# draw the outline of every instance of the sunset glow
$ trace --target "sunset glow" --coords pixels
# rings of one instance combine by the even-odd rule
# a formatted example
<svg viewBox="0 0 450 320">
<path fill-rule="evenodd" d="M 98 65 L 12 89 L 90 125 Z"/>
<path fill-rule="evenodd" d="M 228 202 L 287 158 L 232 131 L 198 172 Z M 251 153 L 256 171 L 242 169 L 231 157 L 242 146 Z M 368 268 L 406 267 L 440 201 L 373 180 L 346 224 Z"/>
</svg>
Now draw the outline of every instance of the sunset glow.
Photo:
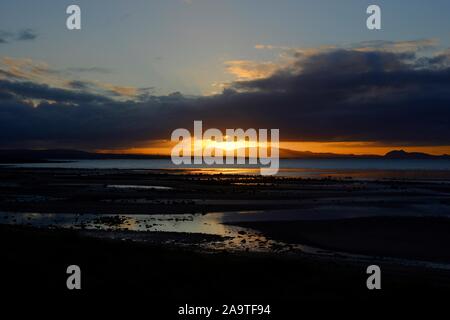
<svg viewBox="0 0 450 320">
<path fill-rule="evenodd" d="M 382 145 L 373 143 L 359 142 L 322 142 L 280 141 L 280 149 L 284 149 L 301 152 L 326 153 L 343 154 L 366 155 L 383 155 L 392 150 L 404 150 L 408 152 L 422 152 L 435 155 L 450 154 L 450 146 L 415 146 L 393 145 Z M 160 155 L 166 156 L 170 155 L 171 150 L 174 144 L 168 141 L 159 141 L 157 144 L 153 143 L 148 147 L 138 147 L 123 149 L 106 149 L 96 150 L 97 152 L 106 153 L 129 154 L 137 154 Z M 221 142 L 210 140 L 202 141 L 203 148 L 207 147 L 221 149 L 225 151 L 230 150 L 235 150 L 243 148 L 257 148 L 259 143 L 246 141 L 225 141 Z M 283 158 L 283 151 L 281 155 Z"/>
</svg>

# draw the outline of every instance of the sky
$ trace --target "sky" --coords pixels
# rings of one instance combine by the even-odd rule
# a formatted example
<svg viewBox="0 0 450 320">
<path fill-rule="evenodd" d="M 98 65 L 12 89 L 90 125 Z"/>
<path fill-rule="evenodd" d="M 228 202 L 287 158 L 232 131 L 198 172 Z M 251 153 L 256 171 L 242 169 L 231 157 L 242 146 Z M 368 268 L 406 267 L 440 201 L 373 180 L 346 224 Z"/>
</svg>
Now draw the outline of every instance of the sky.
<svg viewBox="0 0 450 320">
<path fill-rule="evenodd" d="M 279 127 L 286 147 L 303 150 L 369 153 L 382 153 L 394 147 L 437 153 L 450 152 L 450 136 L 445 119 L 448 115 L 448 49 L 450 45 L 450 1 L 436 0 L 431 3 L 419 0 L 373 1 L 351 0 L 334 1 L 292 0 L 168 0 L 160 1 L 136 0 L 124 1 L 0 0 L 0 104 L 1 144 L 5 147 L 70 147 L 107 150 L 156 150 L 177 126 L 188 127 L 194 115 L 213 125 Z M 65 10 L 69 4 L 79 4 L 82 14 L 82 30 L 67 31 Z M 375 3 L 382 8 L 382 30 L 373 31 L 366 28 L 366 7 Z M 330 73 L 331 89 L 325 90 L 330 84 L 323 75 Z M 381 121 L 372 129 L 374 119 Z M 350 87 L 343 88 L 344 79 Z"/>
</svg>

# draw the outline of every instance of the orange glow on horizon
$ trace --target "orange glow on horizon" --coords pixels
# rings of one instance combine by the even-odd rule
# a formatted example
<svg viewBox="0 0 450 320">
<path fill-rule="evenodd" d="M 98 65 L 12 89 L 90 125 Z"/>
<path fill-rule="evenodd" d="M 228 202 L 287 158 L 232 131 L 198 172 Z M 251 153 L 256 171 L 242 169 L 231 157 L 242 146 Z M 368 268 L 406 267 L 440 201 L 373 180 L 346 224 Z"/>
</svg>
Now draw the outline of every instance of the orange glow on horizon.
<svg viewBox="0 0 450 320">
<path fill-rule="evenodd" d="M 393 150 L 404 150 L 407 152 L 421 152 L 435 155 L 450 154 L 450 146 L 417 146 L 385 145 L 369 142 L 320 142 L 280 141 L 280 150 L 284 149 L 294 151 L 321 153 L 348 154 L 361 155 L 383 155 Z M 177 142 L 163 141 L 151 141 L 147 146 L 118 149 L 107 149 L 95 150 L 100 153 L 131 154 L 139 154 L 169 156 L 173 147 Z M 221 149 L 225 151 L 230 150 L 235 150 L 243 148 L 255 148 L 259 146 L 258 142 L 230 141 L 217 142 L 212 140 L 202 141 L 203 148 L 207 147 Z M 283 157 L 283 152 L 280 152 L 280 156 Z"/>
<path fill-rule="evenodd" d="M 355 155 L 383 155 L 393 150 L 403 150 L 407 152 L 419 152 L 437 155 L 450 154 L 450 146 L 415 146 L 393 145 L 385 145 L 373 142 L 307 142 L 292 141 L 288 142 L 280 142 L 280 148 L 301 151 L 308 151 L 316 153 L 354 154 Z"/>
</svg>

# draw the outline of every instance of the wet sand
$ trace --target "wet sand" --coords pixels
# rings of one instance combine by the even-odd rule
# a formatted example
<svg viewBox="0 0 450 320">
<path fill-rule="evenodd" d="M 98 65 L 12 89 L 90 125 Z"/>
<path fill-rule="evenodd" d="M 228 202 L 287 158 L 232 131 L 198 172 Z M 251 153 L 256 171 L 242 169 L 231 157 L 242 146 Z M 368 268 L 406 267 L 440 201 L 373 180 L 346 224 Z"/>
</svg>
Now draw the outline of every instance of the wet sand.
<svg viewBox="0 0 450 320">
<path fill-rule="evenodd" d="M 383 269 L 383 292 L 370 292 L 365 288 L 366 265 L 348 261 L 330 260 L 320 260 L 299 256 L 284 256 L 250 253 L 235 254 L 223 253 L 210 254 L 181 249 L 177 247 L 163 247 L 139 243 L 81 237 L 77 232 L 52 230 L 39 230 L 23 227 L 0 226 L 0 240 L 2 244 L 2 274 L 8 274 L 1 286 L 12 295 L 37 294 L 55 296 L 61 295 L 74 296 L 65 287 L 65 268 L 76 262 L 83 270 L 82 294 L 88 298 L 105 294 L 117 298 L 137 296 L 145 297 L 150 305 L 194 301 L 221 303 L 232 301 L 270 303 L 285 302 L 287 307 L 294 301 L 314 300 L 319 301 L 352 299 L 353 302 L 368 299 L 372 302 L 393 299 L 407 299 L 419 294 L 425 298 L 437 297 L 447 292 L 449 283 L 447 273 L 415 269 L 400 269 L 387 263 L 381 265 Z M 427 297 L 423 296 L 424 291 L 428 293 Z"/>
<path fill-rule="evenodd" d="M 228 175 L 174 174 L 158 171 L 133 170 L 28 169 L 0 168 L 0 210 L 19 214 L 27 212 L 50 213 L 166 214 L 281 209 L 290 209 L 301 213 L 322 206 L 344 213 L 350 208 L 364 213 L 374 206 L 390 215 L 400 212 L 426 215 L 421 218 L 375 218 L 287 221 L 238 223 L 263 232 L 268 237 L 293 244 L 306 244 L 325 249 L 370 255 L 365 261 L 344 258 L 339 255 L 316 256 L 297 252 L 231 252 L 227 250 L 208 252 L 180 246 L 176 242 L 202 243 L 218 239 L 198 234 L 160 234 L 174 240 L 171 245 L 164 241 L 146 242 L 94 237 L 81 230 L 38 229 L 22 226 L 0 225 L 0 238 L 2 245 L 2 274 L 9 275 L 2 285 L 11 292 L 22 292 L 31 288 L 52 294 L 67 293 L 65 286 L 65 266 L 75 263 L 80 264 L 85 272 L 85 294 L 107 293 L 121 295 L 143 294 L 153 301 L 230 301 L 270 301 L 333 300 L 374 298 L 383 300 L 416 298 L 429 299 L 450 294 L 450 273 L 446 270 L 408 266 L 378 259 L 382 256 L 449 263 L 450 226 L 445 217 L 450 203 L 450 184 L 440 181 L 359 181 L 348 179 L 307 179 Z M 367 291 L 365 269 L 369 263 L 380 264 L 383 270 L 383 291 L 378 293 Z M 143 186 L 139 188 L 117 188 L 110 185 Z"/>
<path fill-rule="evenodd" d="M 439 205 L 450 205 L 450 183 L 443 181 L 382 181 L 363 181 L 344 179 L 308 179 L 233 175 L 175 174 L 159 170 L 128 170 L 50 169 L 0 168 L 0 210 L 15 212 L 72 213 L 128 213 L 135 214 L 196 213 L 222 211 L 288 209 L 310 208 L 318 205 L 367 207 L 372 205 L 383 206 L 391 210 L 415 204 L 430 206 Z M 141 186 L 141 188 L 114 188 L 113 185 Z M 148 189 L 149 186 L 161 188 Z"/>
<path fill-rule="evenodd" d="M 237 225 L 258 230 L 262 232 L 269 238 L 288 243 L 302 244 L 334 251 L 352 253 L 382 258 L 386 257 L 425 261 L 450 264 L 450 218 L 398 217 L 366 217 L 337 220 L 315 221 L 242 222 Z"/>
</svg>

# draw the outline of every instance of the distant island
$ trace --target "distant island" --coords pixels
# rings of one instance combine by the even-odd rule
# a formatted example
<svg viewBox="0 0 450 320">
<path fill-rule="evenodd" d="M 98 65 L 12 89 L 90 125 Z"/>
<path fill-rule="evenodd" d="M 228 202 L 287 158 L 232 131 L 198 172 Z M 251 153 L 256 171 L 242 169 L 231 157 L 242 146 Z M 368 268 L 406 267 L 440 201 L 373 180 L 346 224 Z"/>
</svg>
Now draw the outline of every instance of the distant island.
<svg viewBox="0 0 450 320">
<path fill-rule="evenodd" d="M 171 157 L 165 155 L 128 154 L 102 153 L 65 149 L 51 149 L 41 150 L 19 149 L 11 149 L 7 150 L 0 150 L 0 163 L 27 163 L 50 162 L 77 160 L 95 160 L 118 159 L 167 159 Z M 287 159 L 441 159 L 450 160 L 450 155 L 433 155 L 425 153 L 415 152 L 407 152 L 403 150 L 394 150 L 389 152 L 384 155 L 363 155 L 347 154 L 325 153 L 317 153 L 306 151 L 299 151 L 287 149 L 280 149 L 280 158 Z"/>
<path fill-rule="evenodd" d="M 286 149 L 280 149 L 280 157 L 283 158 L 313 159 L 334 159 L 338 158 L 343 159 L 450 159 L 450 155 L 445 154 L 443 155 L 433 155 L 425 153 L 415 152 L 407 152 L 403 150 L 393 150 L 389 152 L 384 155 L 377 155 L 369 154 L 363 155 L 347 154 L 325 153 L 317 153 L 306 151 L 298 151 Z"/>
</svg>

